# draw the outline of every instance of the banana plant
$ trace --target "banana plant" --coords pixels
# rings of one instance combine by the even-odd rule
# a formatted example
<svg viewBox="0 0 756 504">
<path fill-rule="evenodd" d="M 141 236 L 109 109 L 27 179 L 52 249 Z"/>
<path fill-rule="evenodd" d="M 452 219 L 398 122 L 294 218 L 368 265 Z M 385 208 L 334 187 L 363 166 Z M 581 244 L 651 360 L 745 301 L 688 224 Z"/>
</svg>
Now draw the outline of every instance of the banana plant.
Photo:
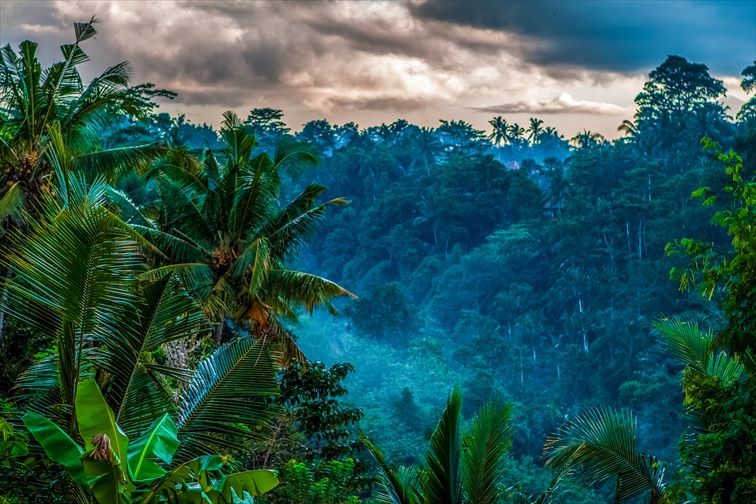
<svg viewBox="0 0 756 504">
<path fill-rule="evenodd" d="M 178 427 L 167 413 L 157 419 L 136 439 L 130 440 L 116 423 L 114 412 L 108 405 L 95 379 L 89 378 L 78 382 L 75 403 L 75 415 L 79 433 L 84 442 L 83 447 L 64 430 L 48 418 L 34 411 L 27 412 L 22 418 L 23 423 L 51 460 L 63 466 L 74 481 L 88 489 L 99 504 L 134 502 L 145 504 L 166 502 L 179 503 L 252 503 L 254 496 L 267 492 L 279 483 L 275 472 L 268 470 L 252 470 L 227 474 L 223 470 L 229 464 L 229 458 L 218 455 L 203 455 L 171 469 L 172 459 L 179 446 Z"/>
</svg>

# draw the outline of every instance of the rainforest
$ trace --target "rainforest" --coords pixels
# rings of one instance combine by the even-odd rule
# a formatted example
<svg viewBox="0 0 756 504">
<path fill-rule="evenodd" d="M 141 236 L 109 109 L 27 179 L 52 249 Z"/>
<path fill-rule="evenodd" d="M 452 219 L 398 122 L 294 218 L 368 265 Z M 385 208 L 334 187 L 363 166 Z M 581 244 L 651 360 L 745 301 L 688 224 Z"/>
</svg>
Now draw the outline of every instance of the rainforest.
<svg viewBox="0 0 756 504">
<path fill-rule="evenodd" d="M 562 96 L 552 101 L 524 100 L 504 108 L 469 106 L 469 114 L 486 114 L 479 122 L 450 113 L 444 119 L 404 119 L 387 97 L 379 106 L 395 118 L 376 122 L 350 104 L 354 122 L 320 118 L 293 122 L 279 100 L 259 100 L 247 107 L 213 98 L 212 119 L 181 112 L 184 83 L 135 81 L 137 62 L 108 61 L 108 24 L 88 15 L 66 24 L 60 47 L 40 40 L 3 38 L 0 54 L 0 503 L 256 503 L 261 504 L 756 503 L 756 37 L 735 77 L 721 78 L 702 61 L 664 54 L 639 75 L 630 108 Z M 394 3 L 437 27 L 449 2 Z M 558 106 L 585 124 L 559 122 Z M 248 8 L 244 3 L 217 2 L 207 8 Z M 591 113 L 615 122 L 592 128 Z M 346 2 L 348 8 L 368 10 L 367 2 Z M 332 96 L 327 113 L 342 105 Z"/>
</svg>

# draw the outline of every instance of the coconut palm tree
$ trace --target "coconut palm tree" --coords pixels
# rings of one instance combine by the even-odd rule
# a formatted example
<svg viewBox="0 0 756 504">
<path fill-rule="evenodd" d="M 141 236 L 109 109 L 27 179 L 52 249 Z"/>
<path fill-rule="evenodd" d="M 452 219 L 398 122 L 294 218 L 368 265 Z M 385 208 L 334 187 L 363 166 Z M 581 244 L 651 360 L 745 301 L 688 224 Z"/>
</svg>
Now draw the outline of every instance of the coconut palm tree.
<svg viewBox="0 0 756 504">
<path fill-rule="evenodd" d="M 543 133 L 543 121 L 534 117 L 529 119 L 530 124 L 527 130 L 528 134 L 528 138 L 532 145 L 535 145 L 540 142 L 540 138 Z"/>
<path fill-rule="evenodd" d="M 215 350 L 194 369 L 185 369 L 158 362 L 153 355 L 170 343 L 207 334 L 212 328 L 198 305 L 169 274 L 153 282 L 139 279 L 144 271 L 142 237 L 110 210 L 107 195 L 112 189 L 102 181 L 87 182 L 81 175 L 70 175 L 66 204 L 51 196 L 43 197 L 43 212 L 24 233 L 17 229 L 3 248 L 3 262 L 12 274 L 2 280 L 8 295 L 0 309 L 56 342 L 54 354 L 35 363 L 20 379 L 17 386 L 22 407 L 38 425 L 44 419 L 42 430 L 61 432 L 73 439 L 82 436 L 88 447 L 92 443 L 91 432 L 82 430 L 82 386 L 90 400 L 102 391 L 115 431 L 134 440 L 152 429 L 151 425 L 167 412 L 175 412 L 175 436 L 179 445 L 170 456 L 174 468 L 202 455 L 238 449 L 246 439 L 259 437 L 273 410 L 269 401 L 277 392 L 272 361 L 259 342 L 249 337 L 239 338 Z M 185 387 L 169 387 L 170 380 L 186 383 Z M 99 393 L 93 395 L 87 382 L 95 383 Z"/>
<path fill-rule="evenodd" d="M 605 140 L 605 139 L 601 134 L 587 130 L 583 130 L 576 135 L 570 140 L 579 148 L 590 148 L 595 147 L 602 144 Z"/>
<path fill-rule="evenodd" d="M 430 439 L 430 449 L 424 466 L 418 469 L 389 464 L 379 449 L 369 440 L 363 439 L 379 468 L 379 476 L 382 492 L 378 501 L 395 504 L 444 503 L 459 504 L 465 503 L 490 504 L 501 502 L 502 497 L 499 482 L 502 475 L 504 455 L 511 445 L 511 406 L 488 403 L 481 408 L 472 420 L 469 430 L 461 434 L 461 415 L 462 395 L 456 388 L 450 396 L 445 409 Z"/>
<path fill-rule="evenodd" d="M 77 169 L 91 174 L 109 172 L 150 159 L 163 150 L 155 144 L 107 149 L 94 149 L 91 126 L 100 125 L 110 120 L 113 114 L 144 114 L 155 106 L 151 99 L 157 95 L 172 96 L 172 93 L 153 89 L 152 84 L 128 88 L 129 65 L 126 61 L 110 67 L 85 85 L 77 67 L 90 60 L 80 45 L 97 34 L 93 17 L 88 23 L 74 23 L 75 41 L 62 46 L 63 60 L 43 69 L 37 57 L 37 44 L 28 40 L 21 43 L 17 52 L 7 45 L 0 49 L 0 129 L 3 133 L 0 139 L 0 222 L 4 222 L 9 216 L 17 220 L 26 215 L 33 215 L 41 193 L 47 190 L 52 178 L 62 176 L 52 170 L 48 149 L 53 127 L 74 156 Z"/>
<path fill-rule="evenodd" d="M 430 176 L 431 172 L 431 167 L 435 166 L 437 152 L 442 147 L 433 129 L 428 127 L 421 127 L 416 134 L 415 139 L 415 143 L 416 147 L 415 151 L 417 156 L 422 160 L 426 171 L 426 175 Z"/>
<path fill-rule="evenodd" d="M 631 120 L 625 119 L 617 128 L 617 130 L 623 133 L 628 136 L 634 136 L 638 134 L 638 129 L 636 124 Z"/>
<path fill-rule="evenodd" d="M 190 156 L 167 160 L 158 166 L 152 175 L 157 182 L 161 195 L 162 215 L 158 223 L 142 218 L 134 227 L 161 251 L 160 266 L 146 274 L 153 279 L 174 272 L 200 302 L 207 316 L 216 326 L 215 341 L 220 345 L 226 320 L 246 324 L 258 339 L 282 342 L 283 359 L 304 359 L 293 338 L 281 325 L 281 318 L 295 320 L 298 307 L 311 311 L 316 305 L 332 309 L 331 300 L 339 296 L 354 296 L 349 291 L 326 279 L 312 274 L 287 268 L 285 264 L 299 249 L 330 206 L 346 204 L 340 197 L 317 203 L 326 188 L 311 183 L 294 200 L 283 206 L 279 206 L 280 172 L 291 163 L 313 163 L 316 157 L 303 145 L 284 138 L 271 158 L 265 153 L 253 156 L 255 141 L 232 112 L 226 112 L 221 132 L 225 150 L 217 155 L 208 151 L 200 162 Z"/>
<path fill-rule="evenodd" d="M 492 131 L 487 138 L 492 141 L 497 148 L 498 160 L 501 161 L 501 148 L 503 144 L 509 141 L 509 126 L 506 120 L 501 116 L 496 116 L 488 122 L 492 127 Z"/>
</svg>

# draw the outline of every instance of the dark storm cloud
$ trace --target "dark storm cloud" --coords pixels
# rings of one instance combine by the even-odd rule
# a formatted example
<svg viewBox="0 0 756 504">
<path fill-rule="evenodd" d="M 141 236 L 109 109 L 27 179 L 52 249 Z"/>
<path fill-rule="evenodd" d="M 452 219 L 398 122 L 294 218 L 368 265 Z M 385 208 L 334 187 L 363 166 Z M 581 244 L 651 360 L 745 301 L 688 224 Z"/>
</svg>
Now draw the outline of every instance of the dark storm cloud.
<svg viewBox="0 0 756 504">
<path fill-rule="evenodd" d="M 243 49 L 243 56 L 251 71 L 263 81 L 271 83 L 278 83 L 286 66 L 286 47 L 273 41 L 268 42 L 264 41 Z"/>
<path fill-rule="evenodd" d="M 677 53 L 693 60 L 707 62 L 714 70 L 732 73 L 740 70 L 756 52 L 756 1 L 694 1 L 672 0 L 653 2 L 642 2 L 590 0 L 542 0 L 495 2 L 489 1 L 452 1 L 444 0 L 410 4 L 410 10 L 417 19 L 426 19 L 517 34 L 527 41 L 522 48 L 523 57 L 532 63 L 546 67 L 571 65 L 584 68 L 625 72 L 647 69 L 659 64 L 668 53 Z"/>
</svg>

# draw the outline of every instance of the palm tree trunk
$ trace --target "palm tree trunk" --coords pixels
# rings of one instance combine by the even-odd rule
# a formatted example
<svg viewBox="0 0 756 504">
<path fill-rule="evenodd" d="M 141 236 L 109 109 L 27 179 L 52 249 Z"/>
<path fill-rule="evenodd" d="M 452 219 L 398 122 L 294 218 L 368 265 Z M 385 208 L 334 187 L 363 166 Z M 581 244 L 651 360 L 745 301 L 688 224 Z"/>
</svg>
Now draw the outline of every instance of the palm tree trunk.
<svg viewBox="0 0 756 504">
<path fill-rule="evenodd" d="M 0 295 L 0 343 L 2 343 L 4 339 L 5 333 L 5 329 L 6 317 L 4 307 L 7 302 L 8 291 L 3 283 L 2 289 L 2 293 Z M 0 271 L 0 278 L 6 278 L 6 282 L 10 277 L 10 272 L 8 271 L 6 276 L 6 272 L 4 269 Z"/>
<path fill-rule="evenodd" d="M 225 323 L 225 320 L 216 325 L 214 332 L 214 344 L 216 347 L 220 346 L 222 342 Z"/>
</svg>

